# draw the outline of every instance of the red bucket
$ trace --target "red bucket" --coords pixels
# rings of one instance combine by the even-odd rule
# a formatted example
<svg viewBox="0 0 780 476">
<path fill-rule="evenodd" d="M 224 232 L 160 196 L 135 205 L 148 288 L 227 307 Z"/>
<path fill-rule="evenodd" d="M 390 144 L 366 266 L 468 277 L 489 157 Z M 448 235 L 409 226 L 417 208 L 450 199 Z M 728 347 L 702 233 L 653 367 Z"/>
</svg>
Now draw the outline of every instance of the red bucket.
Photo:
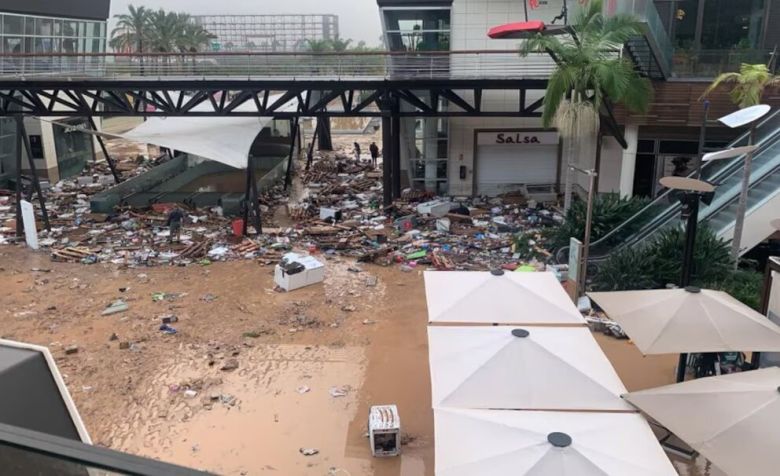
<svg viewBox="0 0 780 476">
<path fill-rule="evenodd" d="M 244 220 L 239 218 L 240 219 L 234 219 L 232 222 L 232 230 L 234 235 L 238 237 L 243 236 L 244 224 Z"/>
</svg>

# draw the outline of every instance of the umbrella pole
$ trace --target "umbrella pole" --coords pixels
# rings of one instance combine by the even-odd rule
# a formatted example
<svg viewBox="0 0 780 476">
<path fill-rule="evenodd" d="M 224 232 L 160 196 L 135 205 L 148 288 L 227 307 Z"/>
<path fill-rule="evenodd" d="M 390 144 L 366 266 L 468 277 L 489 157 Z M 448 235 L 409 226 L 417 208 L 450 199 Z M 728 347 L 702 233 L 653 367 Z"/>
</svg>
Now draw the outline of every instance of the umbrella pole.
<svg viewBox="0 0 780 476">
<path fill-rule="evenodd" d="M 687 214 L 686 235 L 680 285 L 683 288 L 689 286 L 692 274 L 696 235 L 697 231 L 700 194 L 693 192 L 685 192 L 683 208 L 683 216 Z M 680 382 L 684 381 L 687 366 L 688 354 L 684 353 L 679 356 L 676 381 Z"/>
</svg>

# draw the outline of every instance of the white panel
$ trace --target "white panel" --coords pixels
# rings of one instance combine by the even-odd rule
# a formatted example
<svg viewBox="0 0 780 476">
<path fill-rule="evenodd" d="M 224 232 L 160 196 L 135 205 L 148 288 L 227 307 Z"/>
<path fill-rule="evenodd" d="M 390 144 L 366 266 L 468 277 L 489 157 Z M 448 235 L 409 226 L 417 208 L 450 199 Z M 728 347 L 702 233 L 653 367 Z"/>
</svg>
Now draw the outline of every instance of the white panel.
<svg viewBox="0 0 780 476">
<path fill-rule="evenodd" d="M 556 182 L 558 156 L 558 145 L 509 147 L 502 145 L 483 145 L 478 148 L 477 166 L 478 194 L 493 196 L 512 190 L 517 190 L 517 186 L 523 184 L 552 184 Z"/>
</svg>

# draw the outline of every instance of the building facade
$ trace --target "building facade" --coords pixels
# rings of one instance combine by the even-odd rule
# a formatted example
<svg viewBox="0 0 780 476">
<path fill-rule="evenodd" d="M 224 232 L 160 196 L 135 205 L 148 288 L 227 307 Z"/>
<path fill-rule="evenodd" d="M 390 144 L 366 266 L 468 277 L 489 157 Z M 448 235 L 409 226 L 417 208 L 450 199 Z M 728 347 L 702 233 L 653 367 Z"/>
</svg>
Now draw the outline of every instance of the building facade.
<svg viewBox="0 0 780 476">
<path fill-rule="evenodd" d="M 35 60 L 14 58 L 15 54 L 57 54 L 102 53 L 106 52 L 107 19 L 109 14 L 110 0 L 4 0 L 0 8 L 0 55 L 7 55 L 0 59 L 0 66 L 18 67 L 21 62 Z M 25 124 L 33 157 L 38 173 L 52 182 L 78 174 L 87 162 L 95 158 L 95 144 L 91 137 L 76 131 L 70 126 L 81 125 L 87 120 L 47 118 L 43 120 L 26 117 Z M 16 124 L 13 118 L 0 118 L 0 176 L 13 176 L 16 170 Z M 75 61 L 67 56 L 50 61 Z M 28 169 L 26 154 L 23 160 L 23 172 Z"/>
<path fill-rule="evenodd" d="M 736 70 L 741 62 L 766 63 L 779 39 L 780 0 L 663 0 L 630 2 L 605 0 L 606 9 L 638 15 L 655 41 L 659 64 L 669 64 L 651 75 L 656 93 L 649 113 L 635 116 L 618 107 L 615 113 L 629 147 L 623 149 L 613 137 L 604 137 L 601 153 L 596 154 L 596 143 L 568 145 L 552 130 L 544 130 L 539 118 L 422 118 L 402 120 L 401 157 L 409 186 L 452 195 L 493 195 L 531 188 L 559 187 L 563 183 L 564 165 L 571 162 L 585 168 L 595 167 L 599 170 L 598 191 L 653 196 L 659 192 L 658 179 L 665 175 L 686 173 L 693 165 L 698 149 L 699 131 L 703 116 L 699 95 L 718 73 Z M 491 27 L 527 19 L 560 25 L 572 18 L 583 1 L 565 0 L 378 0 L 387 49 L 395 51 L 434 50 L 517 50 L 521 40 L 495 40 L 486 35 Z M 718 147 L 728 143 L 736 134 L 719 126 L 712 120 L 735 109 L 725 93 L 712 97 L 707 146 Z M 520 99 L 517 92 L 485 91 L 481 101 L 493 110 L 503 104 L 515 106 Z M 580 188 L 586 187 L 586 177 L 574 177 Z M 528 95 L 526 103 L 541 99 Z M 530 61 L 519 56 L 511 61 Z"/>
<path fill-rule="evenodd" d="M 193 20 L 216 37 L 212 42 L 212 50 L 217 51 L 295 52 L 305 50 L 308 46 L 308 41 L 334 40 L 339 38 L 339 16 L 328 14 L 303 14 L 301 15 L 215 15 L 193 16 Z"/>
</svg>

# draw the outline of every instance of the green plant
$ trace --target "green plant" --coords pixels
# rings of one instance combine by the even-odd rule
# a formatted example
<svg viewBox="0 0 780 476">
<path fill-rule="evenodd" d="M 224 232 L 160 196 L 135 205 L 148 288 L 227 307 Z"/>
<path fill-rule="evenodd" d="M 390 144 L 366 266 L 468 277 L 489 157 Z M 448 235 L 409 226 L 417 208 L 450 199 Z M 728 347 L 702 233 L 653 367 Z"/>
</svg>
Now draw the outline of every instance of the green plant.
<svg viewBox="0 0 780 476">
<path fill-rule="evenodd" d="M 623 249 L 613 254 L 603 263 L 599 265 L 598 270 L 591 284 L 592 289 L 596 291 L 610 291 L 652 289 L 657 288 L 656 280 L 652 274 L 653 267 L 653 257 L 646 247 L 636 249 Z"/>
<path fill-rule="evenodd" d="M 593 290 L 601 290 L 655 289 L 664 287 L 668 284 L 679 284 L 685 240 L 685 233 L 680 227 L 663 230 L 649 243 L 644 246 L 625 249 L 615 253 L 599 266 L 592 283 Z M 696 239 L 691 284 L 703 287 L 710 283 L 724 281 L 731 275 L 731 262 L 729 254 L 729 243 L 719 238 L 708 228 L 704 227 L 698 230 Z"/>
<path fill-rule="evenodd" d="M 763 287 L 763 277 L 762 273 L 750 270 L 740 269 L 736 271 L 730 270 L 729 274 L 723 279 L 718 281 L 713 281 L 707 284 L 706 288 L 717 289 L 726 292 L 741 302 L 758 311 L 761 309 L 761 295 Z"/>
<path fill-rule="evenodd" d="M 514 253 L 518 255 L 518 258 L 524 261 L 528 261 L 534 259 L 543 260 L 548 257 L 541 250 L 540 244 L 544 239 L 539 233 L 524 232 L 526 233 L 520 233 L 514 237 Z"/>
<path fill-rule="evenodd" d="M 703 287 L 706 283 L 727 278 L 732 266 L 728 242 L 717 237 L 713 231 L 705 226 L 698 230 L 695 244 L 691 284 Z M 648 251 L 654 256 L 654 267 L 652 272 L 658 286 L 661 287 L 667 284 L 679 284 L 685 244 L 685 229 L 676 227 L 660 231 L 655 239 L 650 243 Z"/>
<path fill-rule="evenodd" d="M 598 195 L 594 198 L 591 225 L 591 243 L 601 238 L 641 210 L 648 202 L 647 198 L 639 197 L 623 198 L 618 194 L 611 193 Z M 568 245 L 571 237 L 583 240 L 584 236 L 586 213 L 586 205 L 585 201 L 575 200 L 567 212 L 564 222 L 560 225 L 552 228 L 546 234 L 548 238 L 547 247 L 551 250 L 556 250 Z M 638 221 L 622 228 L 610 238 L 609 242 L 614 243 L 620 241 L 635 231 L 642 222 Z"/>
<path fill-rule="evenodd" d="M 547 52 L 556 59 L 556 68 L 550 76 L 543 103 L 542 121 L 545 127 L 555 126 L 568 143 L 595 135 L 599 128 L 599 110 L 606 98 L 622 104 L 628 109 L 635 112 L 646 112 L 652 97 L 652 88 L 650 82 L 641 76 L 627 57 L 614 53 L 621 50 L 625 42 L 633 37 L 641 35 L 642 25 L 635 16 L 620 14 L 608 17 L 603 14 L 603 0 L 593 0 L 578 12 L 571 25 L 574 35 L 555 36 L 538 34 L 522 44 L 520 52 L 523 56 L 533 52 Z M 566 166 L 564 209 L 568 211 L 571 201 L 571 172 Z"/>
</svg>

